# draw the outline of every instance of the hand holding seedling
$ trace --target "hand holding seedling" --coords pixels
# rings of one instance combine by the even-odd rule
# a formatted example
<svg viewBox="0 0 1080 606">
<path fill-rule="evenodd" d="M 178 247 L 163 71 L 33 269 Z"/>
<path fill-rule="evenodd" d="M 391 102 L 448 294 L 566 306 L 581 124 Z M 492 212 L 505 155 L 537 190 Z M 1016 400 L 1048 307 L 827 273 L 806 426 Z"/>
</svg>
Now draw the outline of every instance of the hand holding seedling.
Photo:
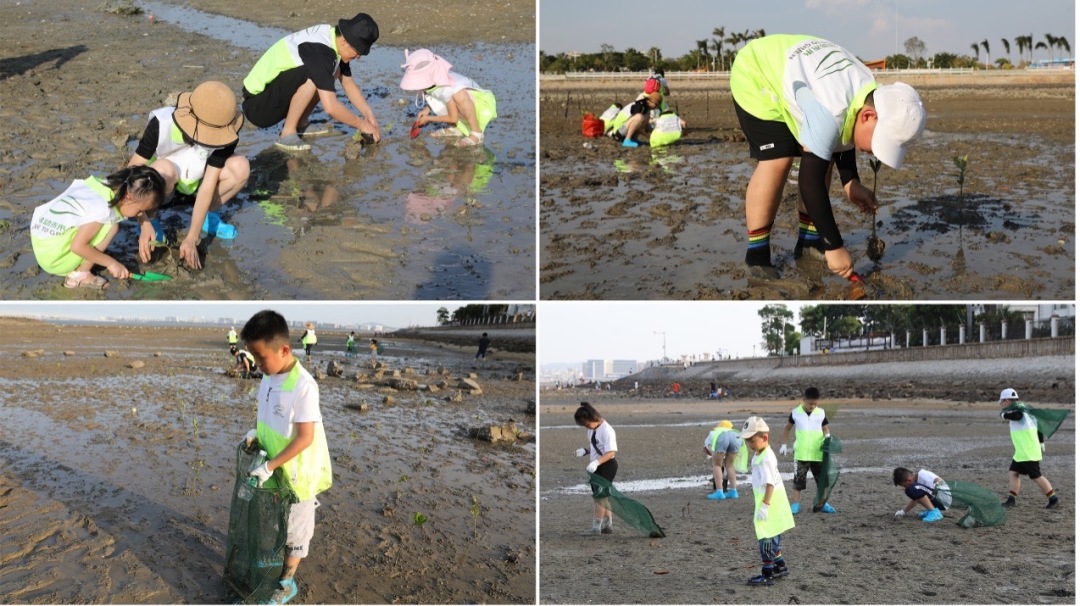
<svg viewBox="0 0 1080 606">
<path fill-rule="evenodd" d="M 876 195 L 869 189 L 864 186 L 857 180 L 851 180 L 844 187 L 848 199 L 862 210 L 866 212 L 872 212 L 876 211 L 877 207 Z"/>
<path fill-rule="evenodd" d="M 852 257 L 845 247 L 842 247 L 834 250 L 826 250 L 824 254 L 829 268 L 832 272 L 844 278 L 849 278 L 854 273 L 853 261 Z"/>
</svg>

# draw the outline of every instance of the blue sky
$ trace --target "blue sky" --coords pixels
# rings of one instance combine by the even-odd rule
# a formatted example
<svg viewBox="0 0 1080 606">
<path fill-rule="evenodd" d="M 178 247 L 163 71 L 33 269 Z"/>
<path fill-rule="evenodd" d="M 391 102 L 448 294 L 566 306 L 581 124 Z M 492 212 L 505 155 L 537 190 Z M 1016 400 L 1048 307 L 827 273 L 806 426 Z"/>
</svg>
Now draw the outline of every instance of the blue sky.
<svg viewBox="0 0 1080 606">
<path fill-rule="evenodd" d="M 162 319 L 169 316 L 187 317 L 202 316 L 209 320 L 225 317 L 244 319 L 263 309 L 270 308 L 279 311 L 289 320 L 342 323 L 378 323 L 394 327 L 403 327 L 411 325 L 435 325 L 437 309 L 445 306 L 451 313 L 463 304 L 447 303 L 408 302 L 382 303 L 350 302 L 201 302 L 91 302 L 40 302 L 28 303 L 6 302 L 0 303 L 0 316 L 16 316 L 26 314 L 50 314 L 79 319 L 96 319 L 103 316 L 148 319 Z"/>
<path fill-rule="evenodd" d="M 715 354 L 720 349 L 733 356 L 747 357 L 762 352 L 761 319 L 756 312 L 766 304 L 759 302 L 648 302 L 546 302 L 539 308 L 537 332 L 538 364 L 579 362 L 588 359 L 633 359 L 641 361 L 662 357 L 665 338 L 668 357 L 676 358 L 681 354 Z M 795 315 L 796 323 L 801 303 L 786 304 Z"/>
<path fill-rule="evenodd" d="M 539 0 L 539 49 L 549 54 L 571 51 L 598 52 L 602 43 L 612 44 L 619 52 L 631 47 L 643 52 L 656 45 L 668 57 L 682 56 L 697 46 L 694 41 L 712 37 L 713 28 L 724 27 L 726 32 L 763 29 L 768 33 L 812 34 L 837 42 L 866 61 L 904 52 L 903 41 L 917 35 L 926 45 L 928 57 L 937 52 L 974 55 L 969 45 L 987 39 L 993 60 L 1006 54 L 1000 38 L 1008 39 L 1014 64 L 1017 54 L 1014 37 L 1033 34 L 1036 44 L 1047 33 L 1066 37 L 1073 50 L 1077 48 L 1074 0 L 777 0 L 758 2 L 702 0 L 670 0 L 666 2 L 639 0 Z M 1038 50 L 1034 58 L 1047 58 L 1046 51 Z"/>
</svg>

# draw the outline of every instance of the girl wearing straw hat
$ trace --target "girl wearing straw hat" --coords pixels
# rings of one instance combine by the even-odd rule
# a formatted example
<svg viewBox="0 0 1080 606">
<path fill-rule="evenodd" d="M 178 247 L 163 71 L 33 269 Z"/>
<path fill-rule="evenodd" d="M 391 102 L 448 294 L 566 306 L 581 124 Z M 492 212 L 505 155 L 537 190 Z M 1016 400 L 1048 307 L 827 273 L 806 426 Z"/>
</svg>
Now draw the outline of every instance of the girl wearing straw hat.
<svg viewBox="0 0 1080 606">
<path fill-rule="evenodd" d="M 458 138 L 456 145 L 460 147 L 483 145 L 484 131 L 488 123 L 496 117 L 496 101 L 492 92 L 481 88 L 476 82 L 451 70 L 452 65 L 444 59 L 427 49 L 420 49 L 411 53 L 406 50 L 405 72 L 400 85 L 403 90 L 422 93 L 426 106 L 420 112 L 416 122 L 417 126 L 435 122 L 452 125 L 433 134 L 439 137 L 445 136 Z"/>
<path fill-rule="evenodd" d="M 239 111 L 234 93 L 222 82 L 208 81 L 179 96 L 175 107 L 165 107 L 152 111 L 135 153 L 129 161 L 128 166 L 151 165 L 165 178 L 167 197 L 177 191 L 188 196 L 194 195 L 191 222 L 180 244 L 180 255 L 186 264 L 196 270 L 202 267 L 197 249 L 202 231 L 224 239 L 236 238 L 236 228 L 222 222 L 218 210 L 245 186 L 251 170 L 247 158 L 235 154 L 239 131 L 244 123 L 244 117 Z M 159 223 L 151 218 L 142 220 L 142 231 L 139 241 L 139 254 L 143 262 L 149 262 L 151 254 L 151 239 L 163 239 Z"/>
</svg>

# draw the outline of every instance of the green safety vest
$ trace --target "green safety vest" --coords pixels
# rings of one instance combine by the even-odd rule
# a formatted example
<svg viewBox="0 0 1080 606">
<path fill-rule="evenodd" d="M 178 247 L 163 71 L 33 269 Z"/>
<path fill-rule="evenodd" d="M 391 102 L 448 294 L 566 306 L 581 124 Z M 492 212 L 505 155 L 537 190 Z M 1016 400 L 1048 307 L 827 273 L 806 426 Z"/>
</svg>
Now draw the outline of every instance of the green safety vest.
<svg viewBox="0 0 1080 606">
<path fill-rule="evenodd" d="M 805 85 L 821 105 L 828 109 L 836 121 L 841 141 L 833 152 L 851 150 L 856 114 L 863 106 L 867 96 L 878 87 L 872 73 L 858 58 L 834 43 L 811 36 L 801 35 L 770 35 L 748 42 L 738 53 L 731 70 L 730 85 L 734 101 L 749 114 L 763 120 L 784 122 L 799 141 L 804 115 L 796 102 L 795 90 Z"/>
<path fill-rule="evenodd" d="M 763 503 L 765 493 L 764 489 L 753 488 L 755 500 L 754 515 L 754 524 L 757 540 L 775 537 L 795 526 L 794 518 L 785 488 L 781 486 L 774 486 L 767 519 L 763 521 L 757 519 L 756 513 Z M 753 463 L 754 467 L 762 465 L 766 450 L 754 456 Z"/>
<path fill-rule="evenodd" d="M 231 344 L 236 344 L 238 341 L 238 336 L 235 330 L 230 330 L 228 334 L 228 342 Z"/>
<path fill-rule="evenodd" d="M 818 462 L 822 461 L 822 453 L 821 448 L 824 440 L 823 423 L 825 419 L 825 412 L 819 405 L 810 416 L 805 412 L 801 404 L 792 411 L 791 415 L 794 420 L 795 430 L 794 457 L 795 461 L 807 461 Z"/>
<path fill-rule="evenodd" d="M 281 466 L 282 474 L 300 501 L 307 501 L 331 487 L 332 483 L 332 468 L 323 423 L 314 423 L 314 438 L 312 443 L 295 457 Z M 284 450 L 292 439 L 276 431 L 268 424 L 260 420 L 257 424 L 257 436 L 260 444 L 271 459 Z M 291 398 L 295 398 L 295 389 L 303 368 L 297 360 L 279 391 L 271 394 L 279 398 L 279 404 Z M 292 406 L 282 406 L 287 410 Z"/>
<path fill-rule="evenodd" d="M 253 96 L 260 93 L 283 72 L 304 64 L 299 54 L 299 45 L 306 43 L 315 43 L 322 44 L 333 50 L 340 63 L 341 57 L 336 45 L 337 32 L 335 27 L 324 24 L 310 27 L 280 39 L 263 54 L 243 81 L 243 88 Z"/>
<path fill-rule="evenodd" d="M 1010 435 L 1015 450 L 1013 460 L 1018 462 L 1041 461 L 1044 456 L 1038 439 L 1038 428 L 1036 419 L 1025 411 L 1021 421 L 1010 421 Z"/>
<path fill-rule="evenodd" d="M 663 113 L 656 121 L 650 136 L 650 147 L 660 147 L 672 144 L 682 138 L 682 130 L 679 116 L 673 113 Z"/>
<path fill-rule="evenodd" d="M 305 345 L 313 345 L 317 343 L 317 337 L 313 331 L 309 330 L 305 332 L 302 338 L 302 343 Z"/>
</svg>

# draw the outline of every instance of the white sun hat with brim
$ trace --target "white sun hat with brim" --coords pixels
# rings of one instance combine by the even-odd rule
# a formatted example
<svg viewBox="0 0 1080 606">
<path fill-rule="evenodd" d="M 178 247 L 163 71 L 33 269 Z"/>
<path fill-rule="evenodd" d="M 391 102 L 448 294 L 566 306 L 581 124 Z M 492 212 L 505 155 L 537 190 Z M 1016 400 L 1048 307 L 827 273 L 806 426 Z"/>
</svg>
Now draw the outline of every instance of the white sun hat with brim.
<svg viewBox="0 0 1080 606">
<path fill-rule="evenodd" d="M 1015 389 L 1010 388 L 1006 388 L 1000 393 L 999 401 L 1010 400 L 1018 400 L 1019 398 L 1018 394 Z"/>
<path fill-rule="evenodd" d="M 879 86 L 873 93 L 873 103 L 878 117 L 871 143 L 872 152 L 881 162 L 894 169 L 900 169 L 905 155 L 905 146 L 920 135 L 925 127 L 927 114 L 918 92 L 908 84 L 898 82 L 893 84 Z"/>
<path fill-rule="evenodd" d="M 452 65 L 444 59 L 427 49 L 419 49 L 411 53 L 406 48 L 405 52 L 406 62 L 400 66 L 406 71 L 399 86 L 405 91 L 422 91 L 437 85 L 443 86 L 452 84 L 452 80 L 449 74 Z"/>
</svg>

